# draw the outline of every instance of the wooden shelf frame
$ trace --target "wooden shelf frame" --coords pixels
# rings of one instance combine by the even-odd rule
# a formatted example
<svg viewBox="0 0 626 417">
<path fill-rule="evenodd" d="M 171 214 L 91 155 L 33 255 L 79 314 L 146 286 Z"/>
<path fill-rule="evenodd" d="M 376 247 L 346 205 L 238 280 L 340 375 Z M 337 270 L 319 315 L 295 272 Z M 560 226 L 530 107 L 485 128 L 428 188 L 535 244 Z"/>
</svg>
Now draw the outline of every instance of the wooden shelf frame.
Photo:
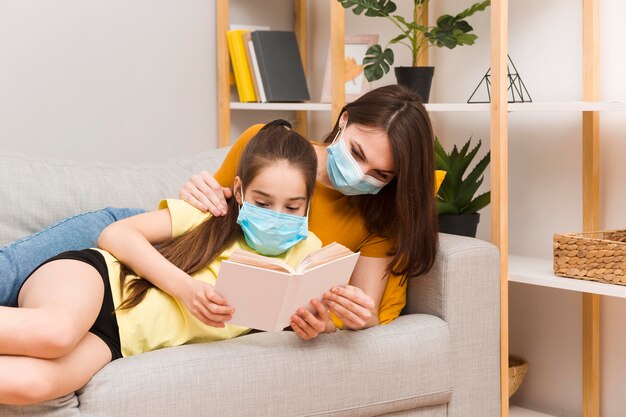
<svg viewBox="0 0 626 417">
<path fill-rule="evenodd" d="M 331 82 L 331 90 L 332 104 L 320 103 L 242 103 L 230 102 L 229 57 L 226 33 L 229 29 L 229 0 L 216 0 L 216 37 L 218 124 L 218 147 L 230 146 L 231 110 L 283 110 L 296 111 L 296 118 L 295 129 L 308 138 L 308 111 L 332 111 L 332 121 L 336 120 L 341 108 L 345 105 L 344 66 L 345 12 L 340 3 L 335 0 L 328 0 L 330 15 Z M 308 59 L 307 54 L 308 29 L 307 24 L 307 0 L 292 0 L 294 12 L 294 28 L 306 76 Z"/>
<path fill-rule="evenodd" d="M 509 280 L 508 249 L 508 233 L 507 144 L 508 140 L 506 90 L 507 86 L 506 69 L 508 30 L 508 0 L 493 0 L 491 6 L 491 61 L 493 94 L 490 106 L 492 163 L 491 170 L 492 213 L 491 217 L 492 241 L 500 249 L 501 299 L 501 417 L 509 417 L 508 393 L 508 284 Z M 599 103 L 599 0 L 582 0 L 582 22 L 583 104 L 554 105 L 555 109 L 582 111 L 582 126 L 583 181 L 582 185 L 583 231 L 600 230 L 600 157 L 599 110 L 624 110 L 621 103 Z M 582 362 L 583 375 L 582 402 L 583 417 L 600 417 L 600 295 L 604 289 L 600 288 L 595 294 L 592 289 L 582 294 L 583 315 Z M 530 111 L 541 108 L 541 105 L 511 104 L 509 110 Z M 540 277 L 517 275 L 513 272 L 512 280 L 526 280 L 535 285 L 539 285 Z M 559 281 L 542 281 L 548 283 Z"/>
</svg>

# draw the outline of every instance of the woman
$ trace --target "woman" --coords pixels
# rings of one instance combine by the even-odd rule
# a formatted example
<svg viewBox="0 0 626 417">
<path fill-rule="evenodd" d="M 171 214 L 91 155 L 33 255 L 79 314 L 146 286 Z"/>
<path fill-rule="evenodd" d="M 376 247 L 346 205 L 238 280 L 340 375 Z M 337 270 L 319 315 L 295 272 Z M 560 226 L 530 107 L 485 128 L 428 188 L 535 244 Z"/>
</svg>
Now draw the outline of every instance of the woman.
<svg viewBox="0 0 626 417">
<path fill-rule="evenodd" d="M 219 218 L 200 211 L 180 200 L 164 200 L 158 210 L 131 217 L 108 226 L 98 239 L 100 248 L 65 252 L 46 261 L 27 278 L 19 293 L 19 308 L 1 307 L 0 315 L 0 404 L 28 404 L 48 400 L 73 392 L 82 386 L 105 364 L 116 359 L 166 347 L 228 339 L 247 333 L 250 329 L 225 323 L 235 310 L 213 289 L 222 261 L 237 249 L 275 256 L 294 267 L 307 255 L 321 247 L 321 242 L 307 228 L 307 212 L 315 184 L 317 158 L 310 144 L 284 121 L 277 121 L 265 126 L 245 147 L 234 183 L 236 196 L 228 201 L 228 214 Z M 314 300 L 315 316 L 303 307 L 293 313 L 291 326 L 300 337 L 307 339 L 335 329 L 326 309 L 319 300 Z M 179 294 L 201 288 L 210 302 L 205 314 L 212 320 L 208 327 L 180 305 Z M 147 279 L 165 276 L 170 294 L 156 289 L 134 272 Z M 281 222 L 281 228 L 266 228 L 268 220 Z"/>
<path fill-rule="evenodd" d="M 318 160 L 316 193 L 311 205 L 310 228 L 325 244 L 335 241 L 362 253 L 349 286 L 334 288 L 325 295 L 337 325 L 353 329 L 360 329 L 396 319 L 405 304 L 406 279 L 420 275 L 429 270 L 434 261 L 438 240 L 434 194 L 435 186 L 434 161 L 434 137 L 427 113 L 418 96 L 403 87 L 391 85 L 372 90 L 343 108 L 333 130 L 324 140 L 325 146 L 315 147 Z M 259 127 L 252 127 L 234 145 L 222 166 L 212 178 L 207 172 L 193 177 L 181 192 L 181 198 L 202 209 L 207 209 L 217 216 L 225 212 L 224 197 L 230 196 L 231 190 L 220 186 L 232 184 L 240 152 Z M 199 293 L 182 300 L 187 305 L 206 302 Z M 164 282 L 153 282 L 163 289 Z M 99 230 L 91 232 L 97 236 Z"/>
</svg>

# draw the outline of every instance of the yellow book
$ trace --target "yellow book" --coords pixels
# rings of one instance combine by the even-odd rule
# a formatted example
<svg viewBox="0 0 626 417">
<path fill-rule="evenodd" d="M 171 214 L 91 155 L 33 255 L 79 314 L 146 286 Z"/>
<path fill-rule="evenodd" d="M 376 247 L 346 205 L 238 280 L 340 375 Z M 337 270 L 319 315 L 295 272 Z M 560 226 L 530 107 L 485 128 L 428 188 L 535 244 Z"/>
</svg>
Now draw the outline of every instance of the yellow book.
<svg viewBox="0 0 626 417">
<path fill-rule="evenodd" d="M 239 97 L 241 102 L 256 102 L 257 100 L 251 76 L 250 66 L 247 58 L 245 46 L 242 35 L 248 30 L 231 30 L 227 32 L 227 38 L 230 56 Z"/>
</svg>

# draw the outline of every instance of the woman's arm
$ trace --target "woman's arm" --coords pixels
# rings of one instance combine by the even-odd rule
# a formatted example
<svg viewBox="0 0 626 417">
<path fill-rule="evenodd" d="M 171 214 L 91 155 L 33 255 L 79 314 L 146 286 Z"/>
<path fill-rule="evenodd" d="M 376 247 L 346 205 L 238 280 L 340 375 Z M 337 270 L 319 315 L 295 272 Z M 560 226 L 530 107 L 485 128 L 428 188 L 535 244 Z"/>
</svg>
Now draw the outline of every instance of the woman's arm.
<svg viewBox="0 0 626 417">
<path fill-rule="evenodd" d="M 224 321 L 229 320 L 234 309 L 228 306 L 226 300 L 215 292 L 212 285 L 196 280 L 170 262 L 152 246 L 171 238 L 172 234 L 171 217 L 168 208 L 135 216 L 116 222 L 105 228 L 98 240 L 99 247 L 108 251 L 122 263 L 128 266 L 140 276 L 149 281 L 162 290 L 182 301 L 192 314 L 206 324 L 216 327 L 224 327 Z"/>
<path fill-rule="evenodd" d="M 386 269 L 392 258 L 388 257 L 380 258 L 360 256 L 352 275 L 350 285 L 343 287 L 333 287 L 329 292 L 325 293 L 323 299 L 330 310 L 344 323 L 344 327 L 354 330 L 371 327 L 379 324 L 378 314 L 382 297 L 386 286 L 388 277 Z"/>
</svg>

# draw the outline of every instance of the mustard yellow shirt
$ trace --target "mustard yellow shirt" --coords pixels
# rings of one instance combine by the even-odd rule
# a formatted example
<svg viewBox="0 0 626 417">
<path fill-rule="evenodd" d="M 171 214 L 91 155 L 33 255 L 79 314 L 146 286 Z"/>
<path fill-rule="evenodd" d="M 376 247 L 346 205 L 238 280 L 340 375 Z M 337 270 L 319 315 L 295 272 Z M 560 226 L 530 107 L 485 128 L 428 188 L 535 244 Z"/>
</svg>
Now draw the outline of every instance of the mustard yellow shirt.
<svg viewBox="0 0 626 417">
<path fill-rule="evenodd" d="M 319 237 L 323 245 L 327 245 L 335 241 L 366 257 L 386 257 L 393 245 L 392 241 L 373 234 L 367 231 L 364 220 L 358 208 L 348 204 L 349 197 L 317 181 L 309 212 L 309 229 Z M 406 302 L 406 283 L 401 285 L 402 276 L 390 275 L 382 298 L 379 313 L 379 322 L 383 324 L 390 322 L 398 317 Z M 258 124 L 250 127 L 239 137 L 230 150 L 220 168 L 214 173 L 214 177 L 221 185 L 231 187 L 234 181 L 240 157 L 246 145 L 264 124 Z M 436 190 L 446 174 L 442 171 L 436 171 Z M 341 327 L 340 321 L 333 317 L 334 323 Z"/>
<path fill-rule="evenodd" d="M 157 349 L 185 344 L 216 341 L 233 338 L 247 333 L 250 329 L 244 327 L 228 324 L 223 328 L 207 326 L 190 313 L 182 302 L 157 288 L 153 288 L 148 291 L 143 301 L 133 308 L 117 311 L 117 318 L 121 344 L 122 356 L 128 356 Z M 169 208 L 172 221 L 172 236 L 176 237 L 188 232 L 212 216 L 208 213 L 202 212 L 181 200 L 163 200 L 158 208 Z M 312 232 L 308 237 L 277 258 L 294 267 L 307 255 L 321 247 L 321 242 Z M 210 284 L 215 285 L 221 262 L 229 257 L 233 250 L 240 248 L 245 250 L 252 251 L 243 241 L 237 242 L 227 249 L 215 260 L 202 270 L 192 275 L 193 278 Z M 119 274 L 121 265 L 108 251 L 100 250 L 107 263 L 112 294 L 115 309 L 121 304 Z M 126 283 L 138 278 L 133 275 L 127 275 Z"/>
</svg>

